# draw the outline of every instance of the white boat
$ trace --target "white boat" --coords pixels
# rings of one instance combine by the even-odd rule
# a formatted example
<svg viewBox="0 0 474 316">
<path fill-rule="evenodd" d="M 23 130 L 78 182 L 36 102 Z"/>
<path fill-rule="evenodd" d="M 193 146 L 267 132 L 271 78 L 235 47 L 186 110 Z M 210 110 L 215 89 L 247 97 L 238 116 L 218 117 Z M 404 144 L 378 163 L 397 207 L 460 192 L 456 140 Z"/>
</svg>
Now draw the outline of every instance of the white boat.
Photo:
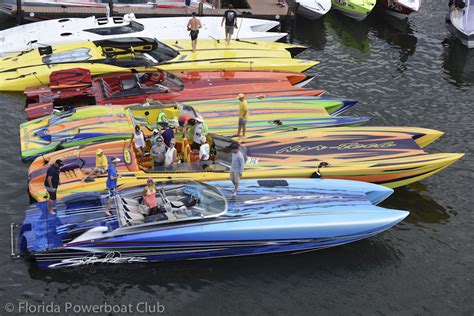
<svg viewBox="0 0 474 316">
<path fill-rule="evenodd" d="M 142 37 L 155 38 L 160 41 L 189 39 L 189 33 L 186 28 L 189 17 L 149 18 L 138 19 L 132 14 L 127 14 L 122 17 L 112 17 L 65 18 L 38 22 L 14 27 L 0 32 L 0 55 L 22 52 L 42 46 L 79 41 L 92 41 L 125 37 Z M 238 29 L 234 32 L 233 39 L 255 41 L 276 41 L 288 33 L 266 32 L 279 25 L 278 21 L 247 18 L 240 18 L 238 22 Z M 224 30 L 221 26 L 222 17 L 199 17 L 202 24 L 199 36 L 200 39 L 214 39 L 219 40 L 225 38 Z"/>
<path fill-rule="evenodd" d="M 306 18 L 311 20 L 315 20 L 320 18 L 327 13 L 328 13 L 331 8 L 331 0 L 286 0 L 289 4 L 297 8 L 297 13 L 302 16 Z"/>
<path fill-rule="evenodd" d="M 391 15 L 400 19 L 406 19 L 411 13 L 418 12 L 421 6 L 421 0 L 379 0 L 384 8 L 385 12 Z"/>
<path fill-rule="evenodd" d="M 466 0 L 464 9 L 457 8 L 450 11 L 449 16 L 448 26 L 450 30 L 463 44 L 469 48 L 474 48 L 474 0 Z"/>
<path fill-rule="evenodd" d="M 186 0 L 156 0 L 152 1 L 148 1 L 147 4 L 153 4 L 159 6 L 157 7 L 162 7 L 177 8 L 184 7 L 186 6 L 185 1 Z M 204 8 L 207 8 L 212 9 L 212 5 L 210 3 L 198 0 L 191 0 L 190 2 L 190 6 L 194 8 L 196 8 L 199 6 L 199 2 L 203 4 Z M 136 4 L 131 4 L 134 5 Z"/>
</svg>

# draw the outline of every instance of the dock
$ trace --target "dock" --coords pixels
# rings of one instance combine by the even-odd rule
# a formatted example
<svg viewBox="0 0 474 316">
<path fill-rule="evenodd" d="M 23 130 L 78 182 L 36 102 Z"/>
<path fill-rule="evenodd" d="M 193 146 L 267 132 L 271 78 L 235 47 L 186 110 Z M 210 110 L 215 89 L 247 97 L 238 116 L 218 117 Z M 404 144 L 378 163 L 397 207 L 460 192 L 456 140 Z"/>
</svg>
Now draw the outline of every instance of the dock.
<svg viewBox="0 0 474 316">
<path fill-rule="evenodd" d="M 8 18 L 18 19 L 18 13 L 23 14 L 22 18 L 25 20 L 34 21 L 53 19 L 57 19 L 69 17 L 82 18 L 92 16 L 100 17 L 106 15 L 108 3 L 104 3 L 80 5 L 69 5 L 64 3 L 56 5 L 39 5 L 31 2 L 22 4 L 20 13 L 16 4 L 0 4 L 0 14 Z M 197 8 L 186 7 L 182 8 L 160 8 L 153 4 L 147 5 L 131 5 L 114 3 L 110 16 L 120 16 L 129 13 L 134 13 L 136 17 L 140 18 L 159 17 L 171 17 L 188 16 L 193 12 L 198 12 Z M 274 20 L 275 19 L 280 20 L 288 15 L 288 6 L 283 7 L 276 5 L 276 0 L 246 0 L 248 8 L 234 8 L 242 16 Z M 202 16 L 222 16 L 226 9 L 211 9 L 203 8 Z"/>
</svg>

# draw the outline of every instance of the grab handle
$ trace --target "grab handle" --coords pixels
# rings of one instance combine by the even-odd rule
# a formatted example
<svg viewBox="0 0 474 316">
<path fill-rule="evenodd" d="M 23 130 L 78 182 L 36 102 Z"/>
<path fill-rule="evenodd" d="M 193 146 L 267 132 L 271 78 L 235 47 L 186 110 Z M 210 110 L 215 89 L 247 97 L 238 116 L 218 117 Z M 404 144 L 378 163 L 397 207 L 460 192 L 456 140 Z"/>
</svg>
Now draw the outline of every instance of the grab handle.
<svg viewBox="0 0 474 316">
<path fill-rule="evenodd" d="M 11 249 L 11 257 L 14 259 L 16 259 L 20 257 L 15 251 L 15 229 L 20 226 L 19 225 L 14 223 L 11 223 L 10 225 Z"/>
</svg>

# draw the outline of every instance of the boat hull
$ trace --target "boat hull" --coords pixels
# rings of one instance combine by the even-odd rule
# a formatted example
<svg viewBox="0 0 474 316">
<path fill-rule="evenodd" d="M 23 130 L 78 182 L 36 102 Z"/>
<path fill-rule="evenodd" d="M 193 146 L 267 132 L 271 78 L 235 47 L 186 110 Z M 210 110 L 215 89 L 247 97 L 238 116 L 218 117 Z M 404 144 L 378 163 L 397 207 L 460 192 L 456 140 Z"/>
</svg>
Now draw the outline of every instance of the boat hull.
<svg viewBox="0 0 474 316">
<path fill-rule="evenodd" d="M 313 78 L 300 73 L 263 71 L 258 72 L 242 71 L 186 72 L 177 72 L 175 77 L 167 72 L 167 79 L 158 86 L 151 84 L 143 88 L 137 81 L 131 88 L 123 89 L 123 82 L 136 82 L 137 74 L 126 73 L 100 76 L 90 80 L 84 78 L 90 78 L 90 73 L 83 69 L 71 69 L 63 72 L 54 72 L 50 77 L 54 83 L 54 87 L 47 85 L 25 89 L 27 118 L 31 120 L 51 114 L 55 110 L 61 110 L 78 106 L 107 104 L 122 105 L 145 103 L 152 101 L 171 102 L 181 102 L 218 99 L 234 98 L 240 93 L 244 93 L 248 98 L 257 97 L 282 96 L 318 96 L 324 94 L 325 90 L 301 88 Z M 77 77 L 77 80 L 56 83 L 54 79 L 60 76 Z M 147 74 L 159 74 L 163 72 L 148 72 Z M 104 88 L 112 86 L 115 88 Z M 175 81 L 179 81 L 178 85 Z"/>
<path fill-rule="evenodd" d="M 363 21 L 372 11 L 375 6 L 375 2 L 369 2 L 362 0 L 363 1 L 341 0 L 332 0 L 332 8 L 339 11 L 343 14 L 357 21 Z"/>
<path fill-rule="evenodd" d="M 52 20 L 18 26 L 7 30 L 0 31 L 0 38 L 3 44 L 0 48 L 0 56 L 22 52 L 39 47 L 40 43 L 44 45 L 54 45 L 88 40 L 91 41 L 135 36 L 155 38 L 161 41 L 168 40 L 184 40 L 189 39 L 189 34 L 183 26 L 187 24 L 189 18 L 185 17 L 136 19 L 133 15 L 125 15 L 124 17 L 98 18 L 93 17 Z M 233 38 L 248 41 L 276 41 L 286 36 L 288 33 L 267 32 L 280 24 L 276 21 L 247 18 L 243 18 L 239 23 L 239 31 L 234 33 Z M 225 35 L 220 26 L 221 17 L 199 17 L 202 25 L 199 36 L 199 40 L 225 40 Z M 114 29 L 127 28 L 126 34 L 115 34 Z M 136 25 L 130 24 L 130 20 L 143 26 L 143 30 L 137 29 Z M 87 30 L 96 30 L 95 33 Z M 161 30 L 158 34 L 156 30 Z"/>
<path fill-rule="evenodd" d="M 473 7 L 474 3 L 468 2 L 466 9 L 455 9 L 450 11 L 447 21 L 447 25 L 449 30 L 462 44 L 470 49 L 474 47 L 474 15 L 468 9 Z"/>
<path fill-rule="evenodd" d="M 54 53 L 41 55 L 39 50 L 34 50 L 21 55 L 10 55 L 0 60 L 0 91 L 24 91 L 26 88 L 49 84 L 52 71 L 66 70 L 77 68 L 89 70 L 92 76 L 106 74 L 130 72 L 144 72 L 160 69 L 179 72 L 184 71 L 266 71 L 303 72 L 319 63 L 315 61 L 301 60 L 292 57 L 305 48 L 303 46 L 263 42 L 256 43 L 236 42 L 229 49 L 224 42 L 207 41 L 203 40 L 197 50 L 193 54 L 190 41 L 175 41 L 163 44 L 150 39 L 142 38 L 133 38 L 133 44 L 123 43 L 126 39 L 122 39 L 119 43 L 113 41 L 84 42 L 69 44 L 57 45 L 52 48 Z M 163 60 L 158 60 L 150 55 L 138 52 L 140 48 L 146 52 L 157 51 L 160 44 L 160 50 L 166 50 L 166 54 L 158 52 Z M 104 50 L 113 56 L 120 56 L 120 58 L 105 58 Z M 131 46 L 135 47 L 135 54 L 128 53 Z"/>
<path fill-rule="evenodd" d="M 168 120 L 178 122 L 180 111 L 175 104 L 152 106 L 134 105 L 127 109 L 121 106 L 94 106 L 76 109 L 57 115 L 51 115 L 21 124 L 20 129 L 21 155 L 23 160 L 31 160 L 41 155 L 58 150 L 79 146 L 101 143 L 110 141 L 131 139 L 135 124 L 142 125 L 146 136 L 151 137 L 151 131 L 157 127 L 156 123 L 160 114 L 164 114 Z M 332 105 L 331 101 L 318 100 L 309 104 L 256 102 L 260 104 L 250 104 L 249 109 L 252 113 L 252 119 L 247 125 L 247 133 L 258 133 L 270 130 L 275 130 L 283 132 L 327 127 L 348 126 L 355 126 L 367 122 L 370 118 L 360 117 L 345 117 L 341 116 L 331 117 L 325 108 Z M 235 118 L 238 117 L 237 104 L 230 108 L 206 105 L 205 103 L 192 108 L 186 109 L 187 112 L 199 110 L 208 127 L 212 132 L 227 136 L 235 135 Z"/>
<path fill-rule="evenodd" d="M 406 5 L 403 1 L 389 0 L 381 0 L 382 7 L 383 7 L 386 13 L 400 19 L 406 19 L 411 13 L 418 12 L 420 7 L 421 1 L 417 0 L 413 1 L 406 1 Z"/>
<path fill-rule="evenodd" d="M 286 1 L 292 6 L 297 8 L 297 13 L 307 19 L 312 20 L 317 20 L 324 16 L 324 15 L 328 13 L 331 7 L 331 3 L 329 0 L 325 1 L 320 1 L 323 2 L 322 7 L 318 7 L 318 9 L 314 9 L 312 8 L 307 4 L 304 2 L 310 2 L 310 4 L 315 5 L 319 1 L 303 1 L 289 0 L 291 1 Z"/>
<path fill-rule="evenodd" d="M 353 127 L 351 128 L 329 128 L 286 132 L 270 131 L 261 132 L 256 135 L 248 135 L 243 142 L 247 157 L 246 169 L 243 174 L 243 179 L 284 178 L 309 178 L 319 176 L 326 178 L 356 180 L 380 184 L 392 188 L 403 186 L 426 178 L 442 170 L 461 158 L 464 154 L 450 153 L 429 154 L 421 149 L 441 136 L 441 132 L 426 129 L 399 127 L 384 128 L 368 127 Z M 125 162 L 118 165 L 118 169 L 122 176 L 119 182 L 120 188 L 126 188 L 145 183 L 148 176 L 157 180 L 172 179 L 192 179 L 198 181 L 229 180 L 228 168 L 218 163 L 212 164 L 210 169 L 194 168 L 192 163 L 188 163 L 188 152 L 183 155 L 185 163 L 177 166 L 173 171 L 144 172 L 138 165 L 129 141 L 121 141 L 88 146 L 83 148 L 71 148 L 39 157 L 29 167 L 29 190 L 32 197 L 39 202 L 45 200 L 45 190 L 43 185 L 48 161 L 59 159 L 65 161 L 67 171 L 63 172 L 57 194 L 63 196 L 83 191 L 90 192 L 104 190 L 106 177 L 99 177 L 88 183 L 80 181 L 83 176 L 83 169 L 93 167 L 96 150 L 101 148 L 108 157 L 120 157 Z M 177 139 L 177 149 L 186 148 L 186 140 Z M 321 168 L 318 175 L 318 165 L 322 162 L 330 163 L 328 167 Z M 218 145 L 223 139 L 216 139 Z"/>
<path fill-rule="evenodd" d="M 234 187 L 228 182 L 208 182 L 228 198 L 228 210 L 226 214 L 213 218 L 183 222 L 170 222 L 165 225 L 147 223 L 142 230 L 137 226 L 121 226 L 113 231 L 115 214 L 108 218 L 103 217 L 102 196 L 96 192 L 94 196 L 82 193 L 58 203 L 58 211 L 56 216 L 47 215 L 46 203 L 40 203 L 26 211 L 26 216 L 18 241 L 18 249 L 21 254 L 31 256 L 40 268 L 63 268 L 104 263 L 132 263 L 206 259 L 240 256 L 309 251 L 341 245 L 370 237 L 394 226 L 407 216 L 408 212 L 381 208 L 373 205 L 387 198 L 394 191 L 376 185 L 351 181 L 312 179 L 276 179 L 272 180 L 242 180 L 237 198 L 230 198 Z M 119 192 L 122 197 L 127 197 L 134 193 L 140 195 L 144 188 L 137 187 Z"/>
</svg>

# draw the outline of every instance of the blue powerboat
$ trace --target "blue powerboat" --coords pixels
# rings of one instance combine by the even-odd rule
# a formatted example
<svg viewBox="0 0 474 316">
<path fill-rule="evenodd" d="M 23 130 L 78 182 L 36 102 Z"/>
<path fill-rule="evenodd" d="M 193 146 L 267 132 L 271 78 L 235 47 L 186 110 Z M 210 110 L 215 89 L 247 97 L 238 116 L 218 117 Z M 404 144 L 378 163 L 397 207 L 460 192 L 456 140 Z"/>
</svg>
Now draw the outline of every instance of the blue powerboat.
<svg viewBox="0 0 474 316">
<path fill-rule="evenodd" d="M 231 196 L 232 186 L 229 181 L 201 183 L 186 181 L 172 181 L 156 184 L 157 192 L 158 211 L 152 216 L 143 202 L 143 187 L 136 187 L 123 190 L 113 198 L 112 216 L 104 216 L 104 210 L 109 198 L 105 193 L 81 193 L 69 196 L 58 202 L 56 215 L 49 214 L 46 202 L 39 203 L 28 209 L 17 240 L 16 251 L 22 256 L 32 258 L 40 268 L 61 268 L 97 264 L 128 263 L 204 259 L 274 253 L 310 251 L 344 244 L 373 236 L 390 228 L 404 219 L 409 213 L 405 211 L 385 209 L 374 205 L 389 197 L 394 190 L 373 184 L 353 181 L 325 179 L 274 179 L 270 180 L 241 180 L 239 193 L 235 198 Z"/>
</svg>

